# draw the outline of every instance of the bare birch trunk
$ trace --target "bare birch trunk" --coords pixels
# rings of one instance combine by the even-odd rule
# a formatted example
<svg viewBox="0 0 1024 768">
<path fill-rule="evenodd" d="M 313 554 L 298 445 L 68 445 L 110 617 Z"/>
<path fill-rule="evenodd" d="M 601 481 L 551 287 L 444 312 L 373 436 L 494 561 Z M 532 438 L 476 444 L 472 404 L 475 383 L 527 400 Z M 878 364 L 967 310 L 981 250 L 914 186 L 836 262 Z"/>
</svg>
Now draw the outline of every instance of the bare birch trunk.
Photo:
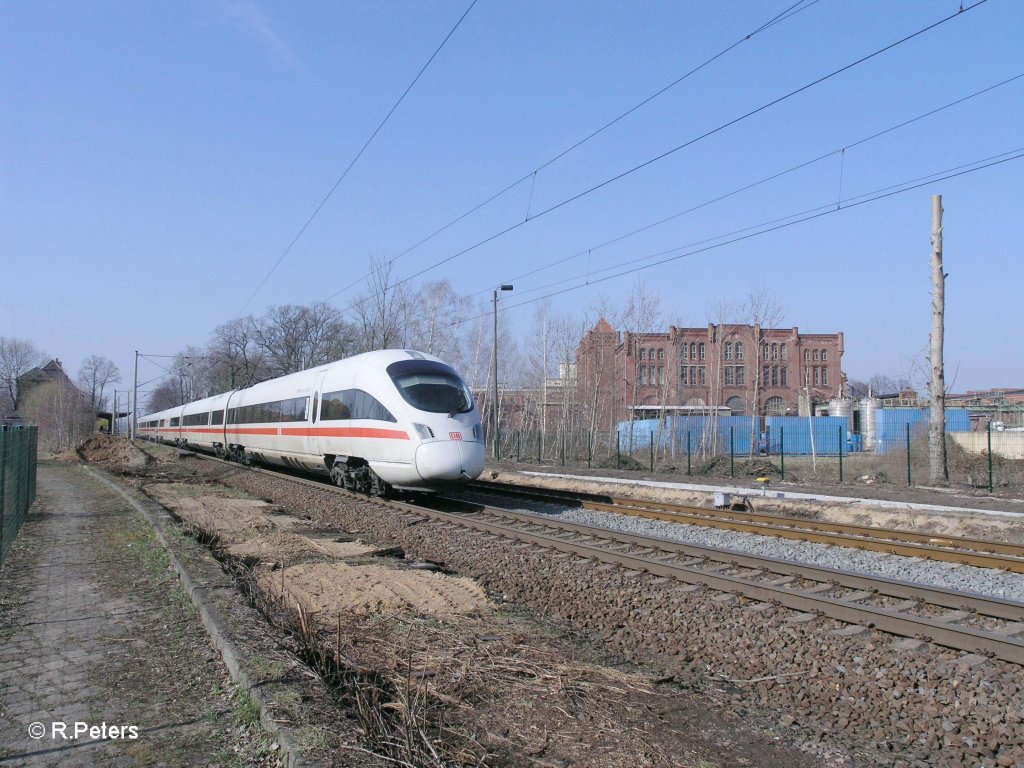
<svg viewBox="0 0 1024 768">
<path fill-rule="evenodd" d="M 931 368 L 930 391 L 929 465 L 931 483 L 948 482 L 948 471 L 945 446 L 945 393 L 943 355 L 944 333 L 944 276 L 942 260 L 942 214 L 941 195 L 933 195 L 931 215 L 931 254 L 930 258 L 932 277 L 932 323 L 930 339 L 930 364 Z"/>
</svg>

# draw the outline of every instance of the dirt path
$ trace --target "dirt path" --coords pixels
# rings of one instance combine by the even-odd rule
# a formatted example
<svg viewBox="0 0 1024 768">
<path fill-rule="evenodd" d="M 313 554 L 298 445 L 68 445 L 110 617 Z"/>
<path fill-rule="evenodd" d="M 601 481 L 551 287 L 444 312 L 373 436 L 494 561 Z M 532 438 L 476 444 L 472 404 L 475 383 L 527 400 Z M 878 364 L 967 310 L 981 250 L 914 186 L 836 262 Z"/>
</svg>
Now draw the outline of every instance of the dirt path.
<svg viewBox="0 0 1024 768">
<path fill-rule="evenodd" d="M 73 464 L 40 464 L 38 498 L 0 577 L 0 766 L 274 766 L 280 762 L 232 696 L 228 676 L 144 518 Z M 98 730 L 74 737 L 77 722 Z M 32 723 L 45 732 L 40 739 L 29 736 Z"/>
</svg>

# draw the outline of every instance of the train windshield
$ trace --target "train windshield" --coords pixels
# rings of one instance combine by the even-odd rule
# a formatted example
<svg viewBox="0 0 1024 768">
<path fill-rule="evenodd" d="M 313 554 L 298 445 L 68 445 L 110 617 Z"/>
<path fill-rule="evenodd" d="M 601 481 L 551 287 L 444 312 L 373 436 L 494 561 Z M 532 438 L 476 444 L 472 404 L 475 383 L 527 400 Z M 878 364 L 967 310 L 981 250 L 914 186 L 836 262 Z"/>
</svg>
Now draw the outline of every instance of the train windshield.
<svg viewBox="0 0 1024 768">
<path fill-rule="evenodd" d="M 419 365 L 411 366 L 396 364 L 388 367 L 388 372 L 404 400 L 418 410 L 440 413 L 467 413 L 473 409 L 473 401 L 470 392 L 459 376 L 447 366 L 429 361 L 408 361 Z"/>
</svg>

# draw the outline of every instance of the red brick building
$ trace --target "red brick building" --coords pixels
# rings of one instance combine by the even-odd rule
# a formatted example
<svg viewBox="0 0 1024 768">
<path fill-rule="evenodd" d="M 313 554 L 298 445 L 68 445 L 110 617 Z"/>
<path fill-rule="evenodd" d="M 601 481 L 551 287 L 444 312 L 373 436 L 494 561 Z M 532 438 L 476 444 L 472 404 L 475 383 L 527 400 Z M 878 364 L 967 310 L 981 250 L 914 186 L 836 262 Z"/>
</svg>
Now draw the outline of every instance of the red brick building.
<svg viewBox="0 0 1024 768">
<path fill-rule="evenodd" d="M 582 339 L 577 350 L 578 402 L 595 410 L 602 429 L 625 419 L 659 416 L 663 413 L 706 413 L 713 410 L 725 415 L 749 415 L 755 412 L 770 415 L 798 414 L 810 405 L 841 396 L 844 382 L 842 370 L 843 334 L 800 334 L 797 328 L 780 329 L 746 325 L 710 324 L 705 328 L 678 328 L 671 325 L 666 333 L 632 333 L 615 331 L 603 318 Z"/>
</svg>

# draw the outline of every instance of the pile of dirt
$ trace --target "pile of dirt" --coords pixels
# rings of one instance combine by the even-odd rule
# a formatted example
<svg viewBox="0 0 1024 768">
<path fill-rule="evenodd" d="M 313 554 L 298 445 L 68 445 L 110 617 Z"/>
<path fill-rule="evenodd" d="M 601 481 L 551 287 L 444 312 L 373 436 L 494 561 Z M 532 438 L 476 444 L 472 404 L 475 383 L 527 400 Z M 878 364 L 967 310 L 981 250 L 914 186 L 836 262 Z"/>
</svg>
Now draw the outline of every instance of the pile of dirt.
<svg viewBox="0 0 1024 768">
<path fill-rule="evenodd" d="M 344 541 L 320 540 L 288 532 L 272 532 L 274 533 L 255 535 L 241 542 L 234 543 L 228 546 L 225 551 L 228 556 L 250 562 L 294 564 L 325 559 L 342 559 L 367 555 L 374 549 L 359 541 Z"/>
<path fill-rule="evenodd" d="M 487 603 L 485 591 L 470 579 L 420 570 L 403 570 L 374 565 L 350 565 L 339 563 L 315 563 L 289 567 L 279 573 L 265 574 L 258 579 L 261 588 L 275 599 L 288 598 L 284 601 L 289 604 L 297 600 L 306 610 L 324 619 L 339 614 L 371 614 L 396 613 L 439 616 L 467 614 L 485 607 Z"/>
<path fill-rule="evenodd" d="M 733 472 L 737 478 L 755 478 L 759 477 L 782 478 L 782 472 L 780 467 L 768 460 L 760 457 L 752 459 L 744 458 L 736 458 L 731 464 L 729 456 L 718 456 L 701 465 L 693 466 L 693 475 L 710 476 L 730 476 Z M 787 474 L 787 480 L 792 481 L 796 480 L 791 471 Z"/>
<path fill-rule="evenodd" d="M 191 497 L 174 495 L 150 488 L 151 493 L 188 525 L 218 539 L 225 544 L 243 542 L 260 533 L 270 533 L 276 529 L 268 514 L 277 508 L 262 501 L 211 496 Z"/>
<path fill-rule="evenodd" d="M 92 463 L 104 463 L 134 466 L 144 466 L 153 460 L 138 449 L 125 437 L 115 437 L 105 434 L 100 434 L 92 437 L 85 441 L 76 451 L 77 456 L 72 460 L 76 460 L 79 456 L 82 460 Z"/>
<path fill-rule="evenodd" d="M 617 469 L 633 471 L 643 471 L 649 469 L 649 465 L 645 465 L 631 456 L 610 457 L 601 461 L 596 467 L 603 469 Z"/>
</svg>

